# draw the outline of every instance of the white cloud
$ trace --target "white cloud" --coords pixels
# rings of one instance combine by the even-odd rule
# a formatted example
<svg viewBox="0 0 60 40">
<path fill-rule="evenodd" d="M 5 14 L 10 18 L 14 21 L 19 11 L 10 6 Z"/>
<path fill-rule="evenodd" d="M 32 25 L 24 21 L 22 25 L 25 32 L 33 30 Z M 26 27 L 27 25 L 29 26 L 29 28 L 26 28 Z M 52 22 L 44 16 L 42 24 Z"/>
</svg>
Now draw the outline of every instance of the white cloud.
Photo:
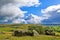
<svg viewBox="0 0 60 40">
<path fill-rule="evenodd" d="M 42 23 L 40 22 L 46 18 L 39 16 L 32 14 L 31 14 L 27 17 L 25 18 L 27 19 L 25 19 L 27 23 L 31 23 L 29 24 L 33 23 L 31 24 L 37 24 Z"/>
<path fill-rule="evenodd" d="M 45 17 L 49 18 L 47 20 L 43 20 L 46 24 L 47 22 L 52 23 L 60 23 L 59 19 L 60 21 L 59 17 L 60 19 L 60 5 L 54 5 L 47 7 L 47 8 L 42 10 L 41 12 L 43 13 L 43 17 L 45 14 Z"/>
<path fill-rule="evenodd" d="M 36 6 L 42 4 L 38 2 L 40 1 L 38 0 L 0 0 L 0 6 L 2 6 L 8 4 L 15 5 L 16 6 L 20 6 L 18 7 L 23 6 L 29 6 L 27 7 L 31 6 L 35 6 L 34 5 Z"/>
<path fill-rule="evenodd" d="M 47 8 L 42 10 L 42 13 L 46 13 L 57 10 L 60 10 L 60 5 L 54 5 L 47 7 Z"/>
<path fill-rule="evenodd" d="M 0 15 L 3 16 L 4 15 L 5 17 L 5 15 L 10 17 L 19 15 L 19 16 L 23 17 L 25 15 L 23 14 L 27 12 L 25 11 L 23 11 L 18 8 L 19 7 L 9 5 L 5 5 L 4 7 L 3 5 L 1 9 L 0 7 Z"/>
<path fill-rule="evenodd" d="M 11 22 L 15 24 L 15 23 L 19 23 L 17 24 L 22 23 L 28 24 L 27 23 L 24 19 L 21 19 L 17 18 L 19 19 L 15 19 Z"/>
<path fill-rule="evenodd" d="M 24 14 L 28 11 L 23 11 L 18 8 L 19 7 L 9 5 L 5 5 L 4 7 L 3 5 L 1 9 L 0 7 L 0 17 L 3 17 L 5 21 L 6 20 L 11 20 L 15 18 L 16 17 L 21 17 L 19 18 L 24 17 Z"/>
<path fill-rule="evenodd" d="M 26 7 L 30 7 L 30 6 L 39 6 L 41 3 L 39 2 L 39 0 L 0 0 L 0 22 L 7 22 L 10 20 L 14 23 L 15 22 L 15 23 L 21 23 L 24 22 L 26 20 L 22 19 L 25 16 L 25 13 L 27 13 L 27 11 L 23 11 L 20 9 L 21 7 L 26 6 Z M 25 23 L 27 23 L 25 22 Z M 2 21 L 1 21 L 2 20 Z M 13 20 L 13 21 L 12 20 Z M 15 21 L 16 21 L 16 22 Z"/>
<path fill-rule="evenodd" d="M 60 13 L 60 10 L 56 11 Z"/>
</svg>

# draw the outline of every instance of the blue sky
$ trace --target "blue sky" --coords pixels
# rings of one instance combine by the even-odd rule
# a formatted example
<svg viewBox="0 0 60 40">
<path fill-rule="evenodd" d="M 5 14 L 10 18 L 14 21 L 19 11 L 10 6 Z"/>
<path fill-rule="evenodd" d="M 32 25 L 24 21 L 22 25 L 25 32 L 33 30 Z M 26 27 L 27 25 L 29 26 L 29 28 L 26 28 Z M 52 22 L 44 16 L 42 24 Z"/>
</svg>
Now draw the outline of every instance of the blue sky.
<svg viewBox="0 0 60 40">
<path fill-rule="evenodd" d="M 48 7 L 49 6 L 60 4 L 60 0 L 56 1 L 58 0 L 39 0 L 41 3 L 42 4 L 37 7 L 34 6 L 30 7 L 22 7 L 21 10 L 26 11 L 28 11 L 27 15 L 28 14 L 32 13 L 39 16 L 43 13 L 41 13 L 41 9 L 44 9 Z"/>
<path fill-rule="evenodd" d="M 43 14 L 41 13 L 41 9 L 44 9 L 50 6 L 52 6 L 52 5 L 57 5 L 60 4 L 60 0 L 40 0 L 41 3 L 41 5 L 38 6 L 38 7 L 33 6 L 33 7 L 23 7 L 21 8 L 23 11 L 28 11 L 28 13 L 26 15 L 28 15 L 28 14 L 32 13 L 39 16 L 41 16 Z M 45 23 L 50 23 L 50 20 L 53 21 L 54 20 L 48 19 L 47 21 L 46 20 L 42 22 L 45 22 Z M 59 17 L 58 17 L 59 20 L 57 22 L 59 22 L 60 19 L 59 19 Z M 57 19 L 57 18 L 56 18 Z M 55 22 L 56 22 L 56 21 Z"/>
<path fill-rule="evenodd" d="M 3 1 L 5 0 L 0 0 L 0 23 L 19 23 L 32 24 L 60 24 L 60 18 L 59 20 L 60 16 L 60 0 L 13 0 L 15 1 L 10 0 L 6 1 L 8 0 Z"/>
</svg>

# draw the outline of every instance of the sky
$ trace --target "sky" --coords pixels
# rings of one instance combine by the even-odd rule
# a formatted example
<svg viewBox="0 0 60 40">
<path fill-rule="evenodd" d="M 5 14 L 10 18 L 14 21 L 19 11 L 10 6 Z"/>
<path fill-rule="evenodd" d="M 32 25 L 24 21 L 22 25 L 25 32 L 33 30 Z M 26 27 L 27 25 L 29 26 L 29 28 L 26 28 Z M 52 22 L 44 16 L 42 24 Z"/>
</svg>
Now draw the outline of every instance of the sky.
<svg viewBox="0 0 60 40">
<path fill-rule="evenodd" d="M 0 0 L 0 24 L 13 24 L 17 23 L 18 24 L 22 23 L 25 24 L 60 24 L 60 0 Z"/>
</svg>

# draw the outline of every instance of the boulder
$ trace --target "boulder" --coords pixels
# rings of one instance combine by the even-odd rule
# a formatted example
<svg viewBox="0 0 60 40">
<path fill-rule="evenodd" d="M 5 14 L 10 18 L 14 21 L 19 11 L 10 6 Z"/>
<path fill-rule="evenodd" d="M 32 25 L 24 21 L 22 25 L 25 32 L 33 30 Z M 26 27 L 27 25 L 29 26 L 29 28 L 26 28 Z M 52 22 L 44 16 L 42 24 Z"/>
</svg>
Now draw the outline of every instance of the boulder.
<svg viewBox="0 0 60 40">
<path fill-rule="evenodd" d="M 14 36 L 34 36 L 34 32 L 32 31 L 21 31 L 17 30 L 15 31 L 14 32 Z"/>
<path fill-rule="evenodd" d="M 55 35 L 55 32 L 52 30 L 45 30 L 45 34 L 48 35 Z"/>
</svg>

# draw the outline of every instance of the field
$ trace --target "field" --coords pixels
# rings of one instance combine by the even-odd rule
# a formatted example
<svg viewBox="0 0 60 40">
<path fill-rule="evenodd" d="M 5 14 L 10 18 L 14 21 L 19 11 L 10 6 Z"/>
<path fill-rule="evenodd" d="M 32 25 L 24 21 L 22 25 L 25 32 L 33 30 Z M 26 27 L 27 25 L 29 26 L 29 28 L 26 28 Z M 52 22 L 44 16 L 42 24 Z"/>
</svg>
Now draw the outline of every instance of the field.
<svg viewBox="0 0 60 40">
<path fill-rule="evenodd" d="M 20 37 L 12 36 L 13 32 L 10 31 L 13 30 L 27 30 L 28 28 L 28 26 L 38 26 L 35 24 L 36 25 L 28 24 L 23 25 L 25 24 L 17 24 L 19 25 L 15 24 L 14 25 L 8 24 L 10 25 L 4 24 L 5 25 L 1 24 L 0 25 L 0 40 L 60 40 L 60 35 L 59 31 L 60 29 L 59 29 L 56 27 L 57 28 L 53 27 L 48 27 L 52 29 L 53 28 L 55 30 L 56 36 L 47 35 L 41 34 L 38 36 L 24 36 Z M 2 32 L 4 33 L 1 33 Z"/>
<path fill-rule="evenodd" d="M 34 37 L 29 36 L 17 37 L 12 36 L 8 34 L 4 34 L 6 35 L 0 35 L 0 40 L 60 40 L 60 37 L 54 36 L 43 35 L 37 36 L 32 36 Z"/>
</svg>

